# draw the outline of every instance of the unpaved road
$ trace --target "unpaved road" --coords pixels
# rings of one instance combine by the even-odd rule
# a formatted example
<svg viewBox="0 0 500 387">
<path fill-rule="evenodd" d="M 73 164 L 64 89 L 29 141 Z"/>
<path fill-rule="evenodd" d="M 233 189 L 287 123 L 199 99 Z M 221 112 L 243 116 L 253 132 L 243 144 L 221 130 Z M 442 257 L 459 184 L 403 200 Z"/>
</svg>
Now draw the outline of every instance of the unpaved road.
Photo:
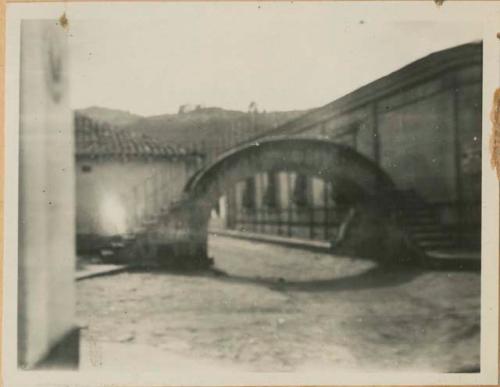
<svg viewBox="0 0 500 387">
<path fill-rule="evenodd" d="M 293 371 L 322 367 L 368 371 L 421 370 L 447 372 L 476 370 L 479 363 L 479 342 L 480 276 L 477 272 L 401 270 L 384 270 L 368 261 L 343 258 L 272 245 L 213 236 L 210 242 L 211 255 L 215 257 L 217 272 L 193 275 L 139 272 L 125 273 L 78 282 L 78 316 L 86 328 L 82 330 L 83 346 L 93 348 L 99 343 L 121 344 L 122 348 L 151 348 L 151 353 L 167 353 L 180 358 L 211 362 L 222 367 L 250 371 Z M 148 356 L 133 360 L 148 362 Z"/>
</svg>

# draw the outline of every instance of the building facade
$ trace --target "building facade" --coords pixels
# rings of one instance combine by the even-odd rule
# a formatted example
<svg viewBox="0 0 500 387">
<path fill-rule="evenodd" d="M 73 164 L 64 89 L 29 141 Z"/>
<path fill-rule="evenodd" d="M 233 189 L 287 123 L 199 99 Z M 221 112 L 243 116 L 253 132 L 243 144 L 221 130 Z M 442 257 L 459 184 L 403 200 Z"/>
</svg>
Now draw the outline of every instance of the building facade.
<svg viewBox="0 0 500 387">
<path fill-rule="evenodd" d="M 177 146 L 160 144 L 144 135 L 137 135 L 132 132 L 109 127 L 105 124 L 100 124 L 76 114 L 75 119 L 76 147 L 76 212 L 77 244 L 80 251 L 95 249 L 99 246 L 99 241 L 118 235 L 122 235 L 132 232 L 146 220 L 168 206 L 172 202 L 180 198 L 184 184 L 199 166 L 200 159 L 197 155 Z"/>
<path fill-rule="evenodd" d="M 397 187 L 414 205 L 407 215 L 425 223 L 423 218 L 427 217 L 428 229 L 452 234 L 461 246 L 478 247 L 480 240 L 481 204 L 482 43 L 471 43 L 431 54 L 280 127 L 268 134 L 297 136 L 306 135 L 320 136 L 347 146 L 366 156 L 388 173 Z M 213 227 L 314 239 L 329 240 L 338 232 L 341 221 L 349 207 L 348 198 L 334 198 L 331 182 L 281 171 L 272 171 L 241 182 L 220 201 L 217 212 L 214 216 Z M 436 239 L 436 248 L 441 243 Z"/>
</svg>

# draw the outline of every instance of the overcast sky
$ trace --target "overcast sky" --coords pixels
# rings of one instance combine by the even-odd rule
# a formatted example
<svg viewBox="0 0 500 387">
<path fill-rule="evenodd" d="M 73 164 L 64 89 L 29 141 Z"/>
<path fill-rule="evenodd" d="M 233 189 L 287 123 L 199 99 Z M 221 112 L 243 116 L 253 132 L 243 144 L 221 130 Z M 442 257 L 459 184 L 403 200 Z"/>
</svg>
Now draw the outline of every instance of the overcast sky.
<svg viewBox="0 0 500 387">
<path fill-rule="evenodd" d="M 177 112 L 179 105 L 187 103 L 241 110 L 247 110 L 250 101 L 257 101 L 259 109 L 274 110 L 305 109 L 322 105 L 434 51 L 481 39 L 481 26 L 452 23 L 413 22 L 401 23 L 389 23 L 360 18 L 347 21 L 323 10 L 297 11 L 293 6 L 270 9 L 263 3 L 261 9 L 257 6 L 243 9 L 219 7 L 197 9 L 193 8 L 171 7 L 162 19 L 153 20 L 139 19 L 128 21 L 114 19 L 104 22 L 74 20 L 70 21 L 71 102 L 74 109 L 94 105 L 120 109 L 143 115 L 152 115 Z"/>
</svg>

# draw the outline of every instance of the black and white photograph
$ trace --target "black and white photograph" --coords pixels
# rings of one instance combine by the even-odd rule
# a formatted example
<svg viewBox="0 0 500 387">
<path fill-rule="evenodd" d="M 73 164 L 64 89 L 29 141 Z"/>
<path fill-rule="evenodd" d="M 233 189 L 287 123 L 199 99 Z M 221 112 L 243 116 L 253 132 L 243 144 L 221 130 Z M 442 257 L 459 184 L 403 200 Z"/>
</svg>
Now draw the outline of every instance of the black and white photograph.
<svg viewBox="0 0 500 387">
<path fill-rule="evenodd" d="M 500 75 L 499 3 L 491 2 L 369 2 L 173 2 L 160 3 L 96 3 L 12 4 L 7 7 L 6 60 L 4 319 L 2 338 L 7 386 L 153 385 L 394 384 L 485 384 L 498 382 L 498 180 L 490 162 L 492 100 Z"/>
</svg>

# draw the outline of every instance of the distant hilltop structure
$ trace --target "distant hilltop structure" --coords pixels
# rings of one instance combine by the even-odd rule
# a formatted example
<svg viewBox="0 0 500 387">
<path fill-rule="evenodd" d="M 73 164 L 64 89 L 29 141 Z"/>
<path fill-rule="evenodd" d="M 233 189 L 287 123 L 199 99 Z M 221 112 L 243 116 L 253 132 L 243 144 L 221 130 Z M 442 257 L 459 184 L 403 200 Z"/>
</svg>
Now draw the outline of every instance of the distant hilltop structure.
<svg viewBox="0 0 500 387">
<path fill-rule="evenodd" d="M 189 113 L 194 111 L 198 111 L 205 108 L 205 105 L 199 104 L 194 105 L 192 104 L 184 104 L 179 106 L 178 114 L 184 114 Z"/>
<path fill-rule="evenodd" d="M 248 111 L 249 113 L 253 113 L 255 114 L 259 112 L 258 110 L 258 106 L 256 102 L 254 101 L 253 101 L 249 104 Z"/>
</svg>

